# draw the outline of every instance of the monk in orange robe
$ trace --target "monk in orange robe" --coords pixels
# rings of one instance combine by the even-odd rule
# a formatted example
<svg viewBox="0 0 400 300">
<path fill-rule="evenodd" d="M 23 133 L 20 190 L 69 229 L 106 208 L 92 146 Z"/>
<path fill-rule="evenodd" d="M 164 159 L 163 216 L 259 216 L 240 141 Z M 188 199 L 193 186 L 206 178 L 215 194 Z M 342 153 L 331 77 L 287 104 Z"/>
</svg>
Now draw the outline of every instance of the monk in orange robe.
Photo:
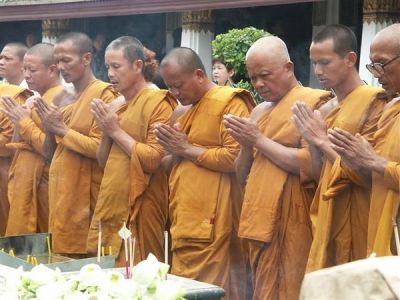
<svg viewBox="0 0 400 300">
<path fill-rule="evenodd" d="M 304 104 L 298 102 L 293 108 L 296 125 L 305 140 L 309 143 L 312 160 L 312 166 L 315 179 L 320 181 L 311 206 L 310 211 L 313 228 L 313 239 L 307 265 L 307 272 L 364 258 L 366 254 L 366 248 L 369 206 L 370 188 L 367 182 L 360 185 L 343 175 L 341 164 L 334 160 L 339 156 L 333 149 L 328 139 L 327 128 L 339 127 L 353 133 L 358 132 L 368 138 L 375 132 L 377 123 L 385 103 L 384 99 L 378 96 L 380 89 L 367 86 L 360 78 L 356 69 L 356 40 L 353 32 L 347 27 L 340 25 L 329 25 L 315 36 L 310 48 L 310 57 L 314 67 L 314 72 L 322 85 L 333 90 L 336 96 L 320 108 L 318 112 L 314 112 Z"/>
<path fill-rule="evenodd" d="M 385 90 L 385 94 L 388 101 L 378 122 L 377 129 L 371 142 L 372 146 L 358 134 L 354 136 L 344 130 L 336 129 L 330 131 L 330 141 L 334 144 L 333 148 L 340 154 L 344 162 L 351 162 L 350 166 L 353 166 L 353 170 L 363 170 L 367 175 L 368 179 L 372 179 L 371 198 L 371 207 L 369 215 L 368 232 L 367 254 L 375 253 L 379 256 L 394 255 L 399 255 L 400 249 L 394 246 L 396 236 L 393 231 L 398 229 L 398 212 L 400 200 L 399 190 L 400 186 L 400 101 L 400 81 L 398 76 L 400 68 L 398 37 L 400 33 L 400 24 L 394 24 L 384 29 L 378 33 L 371 44 L 370 53 L 371 64 L 367 65 L 368 70 L 379 80 Z"/>
<path fill-rule="evenodd" d="M 12 140 L 14 127 L 11 121 L 4 112 L 4 106 L 2 102 L 2 111 L 0 114 L 0 234 L 1 236 L 5 234 L 9 211 L 8 190 L 8 185 L 9 169 L 13 155 L 13 151 L 7 148 L 6 145 Z M 26 99 L 32 95 L 32 92 L 18 86 L 0 83 L 0 96 L 9 96 L 15 100 L 19 104 L 25 103 Z"/>
<path fill-rule="evenodd" d="M 91 40 L 83 33 L 68 33 L 59 38 L 54 49 L 54 54 L 57 65 L 65 81 L 73 84 L 74 92 L 63 91 L 60 98 L 51 105 L 40 99 L 35 102 L 44 128 L 46 132 L 46 145 L 47 151 L 55 149 L 52 158 L 49 171 L 49 230 L 52 234 L 52 246 L 55 253 L 67 254 L 72 256 L 86 253 L 86 242 L 91 219 L 95 205 L 102 176 L 102 170 L 96 162 L 96 153 L 101 137 L 101 132 L 95 125 L 91 112 L 91 102 L 95 97 L 110 103 L 116 96 L 112 89 L 111 85 L 98 80 L 94 76 L 90 67 L 92 46 Z"/>
<path fill-rule="evenodd" d="M 189 48 L 175 48 L 165 57 L 161 64 L 160 73 L 171 92 L 184 106 L 176 110 L 173 117 L 178 119 L 170 125 L 159 125 L 155 131 L 161 145 L 170 153 L 165 160 L 168 169 L 168 161 L 172 167 L 169 180 L 170 192 L 170 211 L 172 247 L 172 273 L 178 275 L 222 286 L 225 290 L 227 299 L 244 299 L 246 290 L 245 260 L 243 246 L 237 236 L 238 221 L 242 199 L 242 195 L 234 173 L 234 161 L 239 151 L 239 145 L 228 133 L 222 122 L 224 114 L 231 114 L 246 118 L 253 106 L 253 101 L 249 93 L 244 90 L 217 86 L 208 79 L 203 65 L 197 54 Z"/>
<path fill-rule="evenodd" d="M 8 196 L 10 204 L 9 216 L 6 235 L 16 235 L 40 232 L 48 232 L 48 177 L 49 159 L 45 157 L 44 146 L 45 134 L 41 126 L 40 119 L 35 109 L 31 110 L 33 103 L 26 103 L 24 108 L 10 98 L 5 101 L 5 112 L 14 125 L 19 138 L 6 146 L 16 150 L 11 166 L 8 190 Z M 24 62 L 25 78 L 31 90 L 38 92 L 46 103 L 51 103 L 55 94 L 62 89 L 59 79 L 59 73 L 53 59 L 53 46 L 49 44 L 38 44 L 29 49 L 25 55 Z"/>
<path fill-rule="evenodd" d="M 164 261 L 164 232 L 168 215 L 168 186 L 166 173 L 161 166 L 161 162 L 164 152 L 163 148 L 157 143 L 154 131 L 156 123 L 168 123 L 177 101 L 165 90 L 158 90 L 148 87 L 143 72 L 145 58 L 142 44 L 137 39 L 130 37 L 120 37 L 110 43 L 105 53 L 105 60 L 111 82 L 127 101 L 116 112 L 108 105 L 99 100 L 95 100 L 92 104 L 93 115 L 103 132 L 102 142 L 98 152 L 98 158 L 100 165 L 104 167 L 104 176 L 101 183 L 98 201 L 95 210 L 88 237 L 88 253 L 96 254 L 100 221 L 102 233 L 102 244 L 107 250 L 111 245 L 113 254 L 117 256 L 117 265 L 123 266 L 125 262 L 125 254 L 122 240 L 118 232 L 124 224 L 128 225 L 132 235 L 136 240 L 134 258 L 136 262 L 146 259 L 149 253 L 153 253 L 160 261 Z M 132 56 L 126 56 L 127 51 L 135 54 Z"/>
<path fill-rule="evenodd" d="M 314 191 L 302 185 L 302 166 L 307 164 L 306 150 L 302 149 L 301 138 L 291 120 L 291 108 L 295 101 L 301 99 L 313 107 L 322 102 L 321 97 L 330 93 L 303 87 L 297 82 L 286 46 L 282 40 L 276 37 L 268 37 L 260 39 L 253 44 L 246 55 L 246 64 L 249 76 L 256 90 L 266 100 L 254 109 L 249 119 L 230 116 L 225 117 L 225 123 L 231 134 L 242 146 L 236 162 L 237 175 L 245 186 L 244 200 L 240 219 L 239 236 L 246 239 L 249 245 L 249 255 L 253 276 L 254 286 L 253 299 L 298 299 L 301 283 L 305 270 L 305 266 L 312 237 L 308 210 Z"/>
</svg>

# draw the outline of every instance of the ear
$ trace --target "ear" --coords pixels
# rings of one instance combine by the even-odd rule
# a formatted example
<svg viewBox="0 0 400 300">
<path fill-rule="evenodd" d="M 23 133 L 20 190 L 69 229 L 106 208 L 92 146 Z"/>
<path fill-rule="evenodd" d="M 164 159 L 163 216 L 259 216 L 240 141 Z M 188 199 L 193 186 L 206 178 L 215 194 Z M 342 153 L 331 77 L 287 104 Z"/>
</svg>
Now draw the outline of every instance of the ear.
<svg viewBox="0 0 400 300">
<path fill-rule="evenodd" d="M 290 62 L 285 63 L 284 67 L 287 72 L 291 75 L 294 73 L 294 66 L 293 62 L 289 61 Z"/>
<path fill-rule="evenodd" d="M 354 52 L 350 52 L 346 54 L 345 59 L 346 63 L 349 67 L 353 67 L 356 63 L 357 61 L 357 54 Z"/>
<path fill-rule="evenodd" d="M 194 74 L 198 79 L 203 80 L 206 76 L 203 70 L 201 69 L 196 69 L 194 73 Z"/>
<path fill-rule="evenodd" d="M 141 73 L 143 69 L 144 72 L 144 62 L 142 60 L 138 59 L 133 62 L 133 67 Z"/>
<path fill-rule="evenodd" d="M 90 64 L 92 60 L 92 54 L 89 52 L 87 52 L 83 54 L 82 59 L 84 65 L 86 66 L 90 65 Z"/>
<path fill-rule="evenodd" d="M 48 69 L 49 73 L 54 74 L 58 76 L 58 70 L 56 65 L 54 64 L 53 64 L 49 66 Z"/>
<path fill-rule="evenodd" d="M 229 72 L 228 70 L 228 75 L 231 79 L 235 74 L 235 72 L 232 68 Z"/>
</svg>

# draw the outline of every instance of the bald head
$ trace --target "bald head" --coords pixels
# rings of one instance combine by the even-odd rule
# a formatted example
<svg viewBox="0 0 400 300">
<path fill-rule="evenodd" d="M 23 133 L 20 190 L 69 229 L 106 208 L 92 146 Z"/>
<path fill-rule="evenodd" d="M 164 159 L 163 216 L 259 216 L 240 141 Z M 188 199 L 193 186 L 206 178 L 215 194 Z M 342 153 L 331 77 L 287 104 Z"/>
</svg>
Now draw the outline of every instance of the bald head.
<svg viewBox="0 0 400 300">
<path fill-rule="evenodd" d="M 68 42 L 71 42 L 73 46 L 77 51 L 78 49 L 78 53 L 82 55 L 89 52 L 89 53 L 93 53 L 93 45 L 92 41 L 86 34 L 78 32 L 70 32 L 63 35 L 58 38 L 56 44 L 60 44 Z"/>
<path fill-rule="evenodd" d="M 179 47 L 171 50 L 165 57 L 161 62 L 160 67 L 162 68 L 168 65 L 175 64 L 179 66 L 181 72 L 188 73 L 192 73 L 196 70 L 199 69 L 206 73 L 204 66 L 198 54 L 191 49 L 186 47 Z"/>
<path fill-rule="evenodd" d="M 275 36 L 267 36 L 269 37 L 264 37 L 257 40 L 249 49 L 246 55 L 246 62 L 250 57 L 259 55 L 266 56 L 274 60 L 278 63 L 284 64 L 290 61 L 290 58 L 286 44 L 279 38 Z"/>
<path fill-rule="evenodd" d="M 28 48 L 24 44 L 20 43 L 16 43 L 12 42 L 14 43 L 9 43 L 5 45 L 3 49 L 7 48 L 13 51 L 14 54 L 22 61 L 26 52 L 27 52 Z"/>
<path fill-rule="evenodd" d="M 390 47 L 395 53 L 400 54 L 400 23 L 396 23 L 389 26 L 385 28 L 376 34 L 371 45 L 372 46 L 377 43 L 383 43 L 387 45 L 387 47 Z"/>
<path fill-rule="evenodd" d="M 55 64 L 54 55 L 54 47 L 52 44 L 48 43 L 39 43 L 30 48 L 26 53 L 27 56 L 30 55 L 38 57 L 43 64 L 47 67 L 51 65 Z"/>
</svg>

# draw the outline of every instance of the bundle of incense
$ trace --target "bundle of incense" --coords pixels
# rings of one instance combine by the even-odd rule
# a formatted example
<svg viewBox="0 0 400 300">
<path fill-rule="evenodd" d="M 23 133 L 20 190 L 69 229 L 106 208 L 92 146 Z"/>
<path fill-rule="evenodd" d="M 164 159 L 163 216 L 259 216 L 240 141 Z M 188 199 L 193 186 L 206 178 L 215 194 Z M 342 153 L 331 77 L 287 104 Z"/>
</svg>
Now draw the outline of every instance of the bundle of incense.
<svg viewBox="0 0 400 300">
<path fill-rule="evenodd" d="M 164 248 L 165 264 L 168 264 L 168 231 L 164 231 Z"/>
<path fill-rule="evenodd" d="M 105 256 L 105 247 L 103 246 L 101 246 L 101 256 Z"/>
<path fill-rule="evenodd" d="M 101 248 L 102 232 L 101 226 L 101 222 L 99 219 L 99 224 L 98 241 L 97 262 L 100 263 Z"/>
<path fill-rule="evenodd" d="M 109 252 L 110 257 L 112 254 L 113 256 L 112 252 L 113 254 L 112 250 L 112 246 L 109 246 L 109 250 L 108 248 Z"/>
<path fill-rule="evenodd" d="M 47 241 L 48 255 L 50 258 L 52 253 L 51 250 L 50 238 L 48 235 L 46 238 Z"/>
<path fill-rule="evenodd" d="M 13 249 L 10 249 L 9 252 L 10 257 L 11 256 L 15 256 Z"/>
</svg>

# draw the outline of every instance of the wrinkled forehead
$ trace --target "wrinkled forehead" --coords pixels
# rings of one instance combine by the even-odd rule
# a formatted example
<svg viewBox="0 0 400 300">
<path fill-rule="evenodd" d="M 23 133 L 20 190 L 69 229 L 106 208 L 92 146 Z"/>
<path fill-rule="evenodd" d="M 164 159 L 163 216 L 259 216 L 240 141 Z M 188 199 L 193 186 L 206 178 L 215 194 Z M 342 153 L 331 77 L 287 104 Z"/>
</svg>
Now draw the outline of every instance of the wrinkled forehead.
<svg viewBox="0 0 400 300">
<path fill-rule="evenodd" d="M 382 37 L 383 38 L 378 38 L 374 40 L 371 44 L 370 49 L 370 57 L 371 61 L 375 61 L 382 58 L 389 58 L 400 54 L 398 47 L 399 43 L 399 41 Z"/>
</svg>

